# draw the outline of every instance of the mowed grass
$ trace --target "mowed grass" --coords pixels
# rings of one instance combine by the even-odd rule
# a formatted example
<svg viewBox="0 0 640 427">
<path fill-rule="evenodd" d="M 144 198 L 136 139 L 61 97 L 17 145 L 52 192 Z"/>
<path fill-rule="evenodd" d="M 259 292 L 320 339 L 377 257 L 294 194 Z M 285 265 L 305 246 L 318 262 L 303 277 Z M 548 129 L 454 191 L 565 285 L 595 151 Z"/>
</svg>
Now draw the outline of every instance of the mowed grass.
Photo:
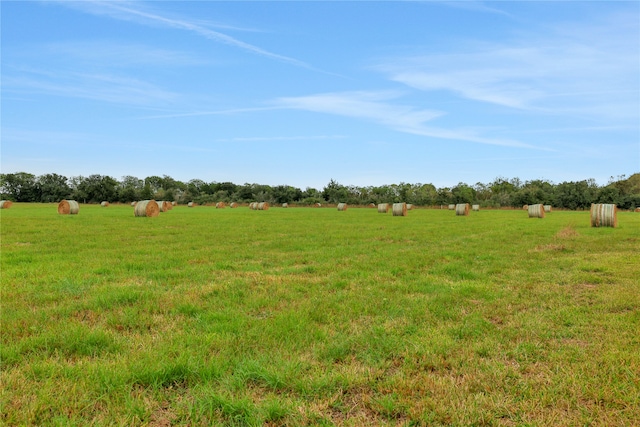
<svg viewBox="0 0 640 427">
<path fill-rule="evenodd" d="M 640 418 L 640 213 L 619 212 L 619 228 L 590 228 L 588 212 L 552 212 L 543 219 L 529 219 L 526 211 L 482 211 L 458 218 L 453 211 L 418 209 L 401 218 L 377 213 L 376 209 L 295 208 L 252 211 L 247 208 L 178 207 L 155 218 L 135 218 L 131 206 L 81 206 L 79 215 L 58 216 L 55 204 L 16 204 L 0 213 L 1 249 L 1 419 L 3 425 L 111 425 L 426 426 L 450 425 L 541 426 L 633 426 Z"/>
</svg>

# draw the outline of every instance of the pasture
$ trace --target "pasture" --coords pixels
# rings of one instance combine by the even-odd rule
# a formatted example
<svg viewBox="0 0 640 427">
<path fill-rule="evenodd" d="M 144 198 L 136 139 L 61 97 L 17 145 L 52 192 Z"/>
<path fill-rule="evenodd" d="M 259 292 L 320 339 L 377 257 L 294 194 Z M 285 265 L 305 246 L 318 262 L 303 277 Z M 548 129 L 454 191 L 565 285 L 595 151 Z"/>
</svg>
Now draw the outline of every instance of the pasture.
<svg viewBox="0 0 640 427">
<path fill-rule="evenodd" d="M 6 425 L 121 426 L 218 425 L 257 426 L 570 426 L 632 426 L 640 419 L 640 213 L 618 212 L 618 228 L 591 228 L 588 212 L 552 211 L 544 219 L 530 218 L 521 210 L 482 210 L 465 217 L 448 210 L 413 209 L 403 218 L 365 208 L 272 208 L 266 211 L 179 206 L 154 218 L 134 217 L 132 206 L 80 205 L 79 215 L 57 215 L 55 204 L 16 204 L 0 213 L 1 249 L 1 424 Z"/>
</svg>

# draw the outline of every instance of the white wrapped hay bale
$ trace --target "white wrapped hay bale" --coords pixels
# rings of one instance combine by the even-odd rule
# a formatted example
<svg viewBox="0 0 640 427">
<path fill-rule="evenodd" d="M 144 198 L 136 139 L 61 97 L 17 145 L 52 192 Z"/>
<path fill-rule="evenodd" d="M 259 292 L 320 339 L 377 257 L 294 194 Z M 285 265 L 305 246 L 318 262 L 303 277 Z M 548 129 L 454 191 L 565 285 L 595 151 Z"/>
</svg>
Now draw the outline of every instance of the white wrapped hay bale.
<svg viewBox="0 0 640 427">
<path fill-rule="evenodd" d="M 545 213 L 544 206 L 541 204 L 534 204 L 532 205 L 528 205 L 528 216 L 531 218 L 543 218 L 545 217 Z"/>
<path fill-rule="evenodd" d="M 469 214 L 469 205 L 468 203 L 465 203 L 461 204 L 456 204 L 455 211 L 457 216 L 468 216 Z"/>
<path fill-rule="evenodd" d="M 617 227 L 617 206 L 614 204 L 592 204 L 590 212 L 591 216 L 591 227 Z"/>
</svg>

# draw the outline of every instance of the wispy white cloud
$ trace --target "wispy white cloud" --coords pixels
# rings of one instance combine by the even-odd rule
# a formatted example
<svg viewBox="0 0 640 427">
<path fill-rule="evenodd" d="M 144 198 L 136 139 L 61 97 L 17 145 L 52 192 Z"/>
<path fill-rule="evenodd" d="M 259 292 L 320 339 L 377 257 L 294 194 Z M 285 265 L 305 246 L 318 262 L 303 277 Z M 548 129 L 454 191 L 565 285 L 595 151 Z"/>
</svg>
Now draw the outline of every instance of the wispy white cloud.
<svg viewBox="0 0 640 427">
<path fill-rule="evenodd" d="M 112 40 L 86 40 L 80 41 L 53 42 L 41 46 L 29 46 L 26 50 L 31 57 L 37 56 L 41 58 L 45 56 L 50 63 L 61 65 L 68 63 L 72 63 L 76 66 L 80 65 L 84 67 L 99 68 L 128 68 L 140 66 L 150 66 L 177 67 L 210 65 L 213 61 L 207 58 L 186 52 L 167 49 L 141 44 L 117 42 Z M 17 52 L 14 56 L 19 58 L 24 55 Z"/>
<path fill-rule="evenodd" d="M 274 106 L 340 115 L 350 117 L 373 120 L 397 129 L 409 129 L 419 127 L 425 122 L 441 116 L 442 112 L 431 110 L 418 110 L 412 107 L 383 102 L 398 97 L 399 93 L 379 91 L 356 91 L 352 92 L 327 93 L 297 97 L 283 97 L 274 101 Z"/>
<path fill-rule="evenodd" d="M 144 116 L 133 118 L 137 120 L 154 119 L 182 118 L 187 117 L 207 116 L 216 115 L 224 115 L 263 111 L 283 109 L 280 107 L 271 106 L 269 107 L 253 107 L 229 109 L 220 110 L 198 111 L 179 113 L 172 113 L 153 115 Z"/>
<path fill-rule="evenodd" d="M 2 133 L 4 147 L 28 146 L 33 148 L 45 146 L 52 147 L 71 147 L 75 149 L 118 148 L 118 150 L 154 152 L 160 150 L 167 152 L 205 152 L 209 153 L 216 152 L 216 149 L 186 144 L 167 144 L 152 142 L 121 140 L 115 140 L 107 135 L 95 133 L 24 129 L 18 128 L 3 128 Z"/>
<path fill-rule="evenodd" d="M 243 41 L 218 31 L 205 27 L 202 22 L 196 19 L 178 18 L 169 17 L 149 11 L 144 10 L 139 2 L 87 0 L 82 2 L 73 2 L 61 1 L 60 4 L 82 10 L 88 13 L 107 16 L 117 19 L 137 22 L 144 25 L 150 25 L 176 29 L 190 32 L 214 41 L 241 49 L 251 53 L 312 70 L 322 71 L 301 60 L 287 56 L 275 53 Z"/>
<path fill-rule="evenodd" d="M 180 98 L 179 94 L 165 90 L 151 83 L 135 78 L 115 75 L 107 72 L 99 73 L 81 73 L 61 71 L 54 71 L 30 69 L 30 70 L 23 69 L 21 74 L 10 75 L 3 77 L 3 89 L 8 93 L 16 92 L 24 94 L 34 93 L 64 97 L 88 99 L 124 105 L 149 107 L 159 105 L 171 104 Z"/>
<path fill-rule="evenodd" d="M 564 25 L 548 28 L 546 32 L 518 36 L 500 43 L 480 43 L 473 41 L 453 52 L 436 54 L 428 53 L 389 59 L 381 62 L 376 68 L 389 75 L 390 79 L 422 91 L 446 91 L 462 98 L 517 109 L 549 114 L 579 115 L 626 120 L 637 116 L 640 85 L 637 77 L 640 72 L 640 33 L 636 16 L 622 14 L 604 18 L 602 23 Z"/>
<path fill-rule="evenodd" d="M 475 12 L 480 12 L 501 15 L 511 17 L 513 16 L 506 11 L 487 5 L 486 2 L 471 0 L 460 0 L 456 1 L 438 1 L 433 3 L 441 4 L 453 8 Z"/>
<path fill-rule="evenodd" d="M 186 105 L 200 102 L 207 96 L 203 94 L 185 94 L 172 91 L 151 81 L 158 78 L 149 70 L 210 65 L 211 61 L 189 53 L 145 45 L 101 40 L 87 40 L 46 43 L 42 45 L 32 45 L 10 46 L 11 52 L 10 61 L 5 61 L 3 69 L 3 95 L 24 98 L 29 95 L 40 94 L 70 98 L 80 98 L 124 105 L 154 109 L 163 108 L 177 109 L 176 104 Z"/>
<path fill-rule="evenodd" d="M 304 141 L 327 140 L 343 139 L 347 137 L 344 135 L 309 135 L 305 136 L 280 136 L 258 137 L 243 137 L 227 138 L 217 139 L 216 142 L 275 142 L 279 141 L 283 142 L 292 141 Z"/>
<path fill-rule="evenodd" d="M 345 116 L 374 122 L 400 132 L 441 139 L 464 141 L 485 144 L 526 148 L 539 148 L 522 142 L 510 139 L 487 137 L 479 134 L 476 130 L 466 129 L 445 129 L 426 125 L 426 123 L 442 116 L 443 112 L 433 110 L 419 109 L 405 105 L 390 103 L 392 99 L 399 97 L 399 93 L 388 91 L 374 92 L 357 91 L 353 92 L 328 93 L 297 97 L 286 97 L 275 100 L 273 104 L 279 107 Z"/>
</svg>

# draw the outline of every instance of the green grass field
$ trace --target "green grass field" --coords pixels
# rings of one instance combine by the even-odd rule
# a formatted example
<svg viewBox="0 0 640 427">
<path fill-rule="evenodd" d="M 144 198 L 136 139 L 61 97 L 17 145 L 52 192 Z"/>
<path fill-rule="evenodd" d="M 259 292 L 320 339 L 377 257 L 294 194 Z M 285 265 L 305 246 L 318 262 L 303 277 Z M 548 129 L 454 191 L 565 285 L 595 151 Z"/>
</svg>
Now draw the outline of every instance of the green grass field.
<svg viewBox="0 0 640 427">
<path fill-rule="evenodd" d="M 406 218 L 376 213 L 376 209 L 293 208 L 252 211 L 247 208 L 178 207 L 155 218 L 135 218 L 132 206 L 81 206 L 79 215 L 58 216 L 55 204 L 17 204 L 1 212 L 1 424 L 8 425 L 108 426 L 232 425 L 303 426 L 484 426 L 634 426 L 640 421 L 640 213 L 618 212 L 618 228 L 590 228 L 588 212 L 551 212 L 543 219 L 529 219 L 526 210 L 479 211 L 462 218 L 447 210 L 412 209 Z"/>
</svg>

